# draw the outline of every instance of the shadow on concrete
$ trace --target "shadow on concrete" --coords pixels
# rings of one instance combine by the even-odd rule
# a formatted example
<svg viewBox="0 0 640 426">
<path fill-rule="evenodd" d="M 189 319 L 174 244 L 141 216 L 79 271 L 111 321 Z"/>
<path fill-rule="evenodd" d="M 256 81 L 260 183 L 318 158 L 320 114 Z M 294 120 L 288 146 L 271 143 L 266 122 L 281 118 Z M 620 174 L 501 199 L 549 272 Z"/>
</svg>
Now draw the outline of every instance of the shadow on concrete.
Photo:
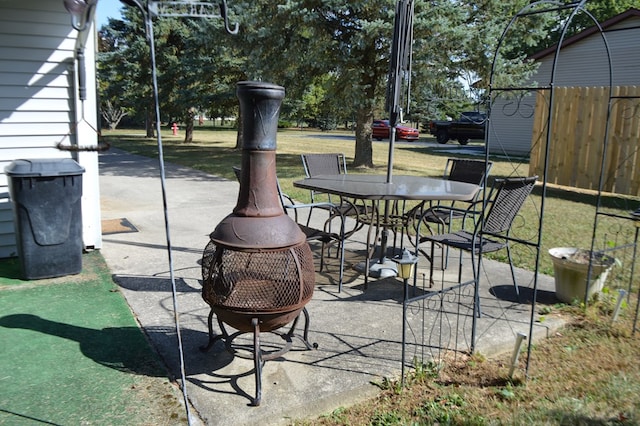
<svg viewBox="0 0 640 426">
<path fill-rule="evenodd" d="M 519 286 L 520 299 L 517 298 L 513 285 L 498 285 L 490 288 L 490 293 L 497 298 L 510 302 L 516 303 L 529 304 L 533 303 L 534 292 L 532 288 Z M 543 305 L 553 305 L 560 302 L 556 297 L 555 292 L 538 289 L 536 300 L 536 304 Z"/>
<path fill-rule="evenodd" d="M 148 292 L 172 292 L 171 279 L 164 277 L 134 276 L 132 275 L 116 275 L 112 278 L 119 286 L 133 291 Z M 194 287 L 190 285 L 182 278 L 175 278 L 176 290 L 179 293 L 186 293 L 201 292 L 201 287 Z"/>
</svg>

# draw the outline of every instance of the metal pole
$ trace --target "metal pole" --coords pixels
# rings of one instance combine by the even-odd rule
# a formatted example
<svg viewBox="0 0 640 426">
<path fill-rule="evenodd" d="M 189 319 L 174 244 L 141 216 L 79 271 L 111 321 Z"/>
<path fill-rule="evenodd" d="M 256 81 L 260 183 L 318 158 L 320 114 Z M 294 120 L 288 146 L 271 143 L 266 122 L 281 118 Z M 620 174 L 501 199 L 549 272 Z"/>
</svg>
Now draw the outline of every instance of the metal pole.
<svg viewBox="0 0 640 426">
<path fill-rule="evenodd" d="M 181 333 L 178 310 L 177 291 L 175 279 L 174 268 L 167 202 L 166 183 L 166 177 L 163 152 L 161 132 L 161 121 L 158 90 L 154 36 L 152 20 L 147 12 L 145 15 L 145 24 L 148 32 L 152 70 L 152 81 L 154 97 L 156 124 L 159 166 L 161 181 L 162 196 L 168 257 L 174 312 L 174 319 L 176 330 L 180 364 L 180 369 L 182 385 L 182 391 L 188 423 L 191 426 L 191 418 L 186 385 L 186 379 L 185 364 Z"/>
<path fill-rule="evenodd" d="M 611 323 L 613 323 L 617 320 L 620 310 L 621 306 L 627 292 L 623 289 L 619 289 L 618 291 L 619 293 L 616 306 L 614 309 L 611 321 Z"/>
<path fill-rule="evenodd" d="M 390 57 L 390 62 L 388 80 L 386 106 L 389 112 L 389 125 L 390 129 L 386 181 L 387 185 L 392 184 L 393 176 L 394 148 L 396 137 L 396 127 L 398 118 L 400 91 L 401 93 L 403 72 L 408 68 L 406 62 L 411 62 L 408 54 L 411 50 L 411 44 L 413 4 L 412 0 L 399 0 L 396 5 L 393 35 Z M 388 227 L 389 221 L 390 202 L 385 199 L 384 208 L 384 221 L 381 233 L 380 252 L 377 268 L 381 270 L 387 266 L 386 255 L 389 231 Z"/>
<path fill-rule="evenodd" d="M 401 377 L 401 386 L 404 387 L 405 381 L 405 363 L 406 341 L 406 323 L 407 311 L 408 287 L 408 278 L 404 278 L 403 303 L 403 313 L 402 336 L 402 354 Z"/>
<path fill-rule="evenodd" d="M 522 343 L 523 340 L 526 339 L 526 335 L 522 333 L 518 333 L 517 336 L 515 345 L 513 353 L 512 353 L 510 370 L 509 373 L 509 377 L 512 378 L 515 367 L 516 368 Z"/>
<path fill-rule="evenodd" d="M 173 263 L 173 259 L 167 202 L 166 181 L 161 132 L 161 126 L 156 63 L 154 38 L 152 18 L 147 7 L 146 7 L 138 0 L 122 0 L 128 5 L 137 7 L 143 15 L 145 26 L 145 30 L 150 50 L 152 81 L 152 86 L 155 108 L 156 127 L 159 165 L 166 238 L 170 277 L 172 290 L 174 314 L 174 321 L 176 330 L 180 364 L 180 369 L 182 386 L 182 391 L 188 424 L 191 425 L 191 417 L 186 386 L 186 377 L 184 356 L 178 310 L 177 293 Z"/>
</svg>

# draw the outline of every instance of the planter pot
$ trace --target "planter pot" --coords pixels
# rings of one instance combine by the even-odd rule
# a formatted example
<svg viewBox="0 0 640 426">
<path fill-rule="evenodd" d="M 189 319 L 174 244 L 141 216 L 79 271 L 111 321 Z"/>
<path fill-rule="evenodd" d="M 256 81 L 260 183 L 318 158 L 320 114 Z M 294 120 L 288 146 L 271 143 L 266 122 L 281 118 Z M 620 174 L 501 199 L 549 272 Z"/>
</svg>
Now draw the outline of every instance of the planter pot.
<svg viewBox="0 0 640 426">
<path fill-rule="evenodd" d="M 561 247 L 548 250 L 553 262 L 556 292 L 556 295 L 559 300 L 566 303 L 572 303 L 574 300 L 583 301 L 586 295 L 588 299 L 599 293 L 602 289 L 608 274 L 615 262 L 615 258 L 604 255 L 596 255 L 592 261 L 591 279 L 587 288 L 587 277 L 589 269 L 589 251 L 576 248 Z"/>
</svg>

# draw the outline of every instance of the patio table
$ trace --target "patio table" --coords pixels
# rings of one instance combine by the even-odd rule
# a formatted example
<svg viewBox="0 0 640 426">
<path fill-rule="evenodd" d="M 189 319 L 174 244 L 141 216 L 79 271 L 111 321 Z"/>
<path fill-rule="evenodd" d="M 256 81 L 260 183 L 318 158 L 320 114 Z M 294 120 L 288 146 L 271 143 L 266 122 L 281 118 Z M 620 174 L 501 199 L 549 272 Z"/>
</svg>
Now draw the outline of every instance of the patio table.
<svg viewBox="0 0 640 426">
<path fill-rule="evenodd" d="M 468 201 L 474 198 L 479 189 L 478 185 L 438 178 L 403 175 L 394 175 L 391 183 L 387 181 L 384 175 L 343 174 L 339 175 L 320 175 L 293 182 L 294 187 L 334 194 L 340 196 L 371 201 L 376 204 L 382 201 L 414 200 L 421 201 Z M 378 261 L 369 267 L 369 276 L 382 278 L 397 275 L 397 270 L 394 262 L 386 259 L 387 239 L 387 230 L 383 229 L 381 244 L 381 252 Z M 363 270 L 367 269 L 369 262 L 367 258 L 366 266 Z M 367 280 L 365 274 L 365 285 Z"/>
</svg>

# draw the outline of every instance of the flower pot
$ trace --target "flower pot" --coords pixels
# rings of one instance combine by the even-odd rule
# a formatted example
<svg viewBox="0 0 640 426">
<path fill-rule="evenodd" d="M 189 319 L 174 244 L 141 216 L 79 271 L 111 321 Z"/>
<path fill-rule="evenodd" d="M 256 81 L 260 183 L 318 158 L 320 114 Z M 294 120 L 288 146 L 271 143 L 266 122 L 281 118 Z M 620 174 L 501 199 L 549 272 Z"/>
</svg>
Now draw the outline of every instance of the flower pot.
<svg viewBox="0 0 640 426">
<path fill-rule="evenodd" d="M 601 291 L 608 274 L 615 262 L 614 258 L 606 255 L 598 254 L 592 255 L 592 263 L 591 278 L 587 289 L 587 277 L 589 270 L 589 264 L 590 260 L 589 251 L 576 248 L 566 247 L 561 247 L 548 250 L 553 262 L 556 293 L 557 298 L 561 301 L 567 303 L 571 303 L 575 300 L 582 301 L 585 299 L 585 295 L 589 299 Z"/>
</svg>

